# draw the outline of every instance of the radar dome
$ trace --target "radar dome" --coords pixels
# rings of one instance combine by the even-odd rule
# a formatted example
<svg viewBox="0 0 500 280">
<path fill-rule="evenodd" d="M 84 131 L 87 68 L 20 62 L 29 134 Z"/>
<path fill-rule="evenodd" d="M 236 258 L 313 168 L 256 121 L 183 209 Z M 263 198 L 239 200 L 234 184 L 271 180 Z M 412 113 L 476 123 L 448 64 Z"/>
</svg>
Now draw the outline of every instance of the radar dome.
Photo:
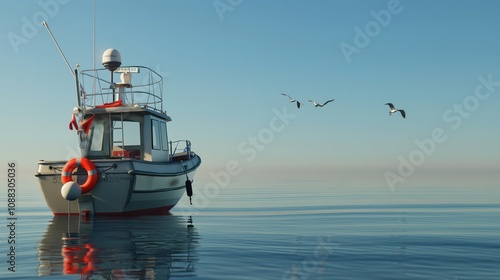
<svg viewBox="0 0 500 280">
<path fill-rule="evenodd" d="M 120 53 L 115 49 L 111 48 L 106 50 L 103 54 L 102 59 L 102 65 L 107 69 L 111 71 L 113 71 L 117 69 L 121 64 L 121 57 Z"/>
</svg>

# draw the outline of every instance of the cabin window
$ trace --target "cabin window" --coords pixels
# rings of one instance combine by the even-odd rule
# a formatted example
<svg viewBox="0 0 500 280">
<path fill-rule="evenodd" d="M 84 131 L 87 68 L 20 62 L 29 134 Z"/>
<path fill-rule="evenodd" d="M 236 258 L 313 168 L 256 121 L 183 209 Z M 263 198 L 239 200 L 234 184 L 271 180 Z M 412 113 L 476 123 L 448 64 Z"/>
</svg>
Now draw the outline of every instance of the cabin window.
<svg viewBox="0 0 500 280">
<path fill-rule="evenodd" d="M 167 151 L 168 151 L 168 146 L 167 133 L 167 129 L 166 124 L 165 122 L 161 122 L 160 125 L 161 136 L 162 150 Z"/>
<path fill-rule="evenodd" d="M 113 120 L 113 136 L 114 144 L 121 147 L 122 141 L 124 146 L 141 146 L 140 134 L 141 136 L 140 129 L 140 123 L 133 121 L 123 121 L 123 127 L 122 122 L 118 120 Z"/>
<path fill-rule="evenodd" d="M 92 130 L 91 143 L 90 151 L 102 151 L 103 146 L 104 130 L 104 123 L 102 122 L 95 122 Z"/>
<path fill-rule="evenodd" d="M 124 120 L 125 121 L 113 119 L 112 122 L 112 157 L 119 157 L 132 158 L 141 159 L 141 151 L 142 147 L 141 142 L 141 125 L 140 121 Z"/>
<path fill-rule="evenodd" d="M 154 120 L 153 118 L 152 123 L 152 145 L 153 149 L 158 150 L 162 149 L 161 148 L 160 124 L 158 120 Z"/>
</svg>

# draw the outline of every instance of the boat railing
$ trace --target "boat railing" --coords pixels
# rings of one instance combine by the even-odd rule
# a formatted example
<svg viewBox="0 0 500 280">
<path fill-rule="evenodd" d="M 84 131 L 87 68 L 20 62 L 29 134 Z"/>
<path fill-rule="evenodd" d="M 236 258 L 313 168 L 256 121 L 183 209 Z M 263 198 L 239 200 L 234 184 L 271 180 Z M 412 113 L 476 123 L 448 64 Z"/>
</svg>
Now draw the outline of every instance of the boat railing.
<svg viewBox="0 0 500 280">
<path fill-rule="evenodd" d="M 185 160 L 190 159 L 192 155 L 191 146 L 191 142 L 188 140 L 178 140 L 176 141 L 170 141 L 169 144 L 170 158 L 174 161 Z"/>
<path fill-rule="evenodd" d="M 156 111 L 163 112 L 163 78 L 156 72 L 148 67 L 140 66 L 125 66 L 119 68 L 112 72 L 104 68 L 98 69 L 84 70 L 80 72 L 81 76 L 81 92 L 83 104 L 87 107 L 93 108 L 107 104 L 111 104 L 120 100 L 122 105 L 146 107 L 150 108 Z"/>
</svg>

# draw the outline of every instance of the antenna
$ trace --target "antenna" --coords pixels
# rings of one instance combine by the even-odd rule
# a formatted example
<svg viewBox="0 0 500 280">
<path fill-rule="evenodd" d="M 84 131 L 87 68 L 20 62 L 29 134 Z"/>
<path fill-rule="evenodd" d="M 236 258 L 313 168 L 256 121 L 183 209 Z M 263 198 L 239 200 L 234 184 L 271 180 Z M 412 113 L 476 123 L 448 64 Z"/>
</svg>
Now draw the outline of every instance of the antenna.
<svg viewBox="0 0 500 280">
<path fill-rule="evenodd" d="M 54 43 L 56 47 L 61 55 L 67 66 L 71 74 L 74 78 L 76 77 L 75 74 L 69 64 L 65 56 L 60 48 L 51 31 L 46 21 L 43 21 L 42 23 L 45 28 L 46 28 Z"/>
<path fill-rule="evenodd" d="M 94 97 L 94 103 L 95 105 L 96 94 L 95 96 L 96 90 L 97 76 L 96 65 L 96 1 L 94 0 L 93 3 L 93 67 L 94 71 L 93 76 L 93 82 L 92 93 Z"/>
</svg>

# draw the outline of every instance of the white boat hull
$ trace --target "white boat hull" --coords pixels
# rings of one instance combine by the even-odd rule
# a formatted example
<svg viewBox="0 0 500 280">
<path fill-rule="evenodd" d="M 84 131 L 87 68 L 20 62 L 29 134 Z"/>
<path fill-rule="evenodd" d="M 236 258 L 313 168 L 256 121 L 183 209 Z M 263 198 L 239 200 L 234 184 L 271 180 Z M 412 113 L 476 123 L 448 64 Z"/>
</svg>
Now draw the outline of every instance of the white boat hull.
<svg viewBox="0 0 500 280">
<path fill-rule="evenodd" d="M 61 196 L 61 188 L 63 184 L 61 180 L 61 172 L 66 162 L 58 161 L 39 161 L 37 176 L 43 194 L 48 206 L 55 215 L 80 214 L 87 212 L 86 214 L 107 215 L 165 214 L 179 201 L 185 192 L 187 179 L 192 180 L 201 161 L 199 157 L 195 155 L 190 159 L 179 162 L 155 163 L 132 159 L 113 159 L 93 160 L 97 170 L 99 179 L 92 190 L 73 201 L 68 201 Z M 81 175 L 74 175 L 72 179 L 81 185 L 88 177 L 83 170 L 74 172 Z"/>
</svg>

